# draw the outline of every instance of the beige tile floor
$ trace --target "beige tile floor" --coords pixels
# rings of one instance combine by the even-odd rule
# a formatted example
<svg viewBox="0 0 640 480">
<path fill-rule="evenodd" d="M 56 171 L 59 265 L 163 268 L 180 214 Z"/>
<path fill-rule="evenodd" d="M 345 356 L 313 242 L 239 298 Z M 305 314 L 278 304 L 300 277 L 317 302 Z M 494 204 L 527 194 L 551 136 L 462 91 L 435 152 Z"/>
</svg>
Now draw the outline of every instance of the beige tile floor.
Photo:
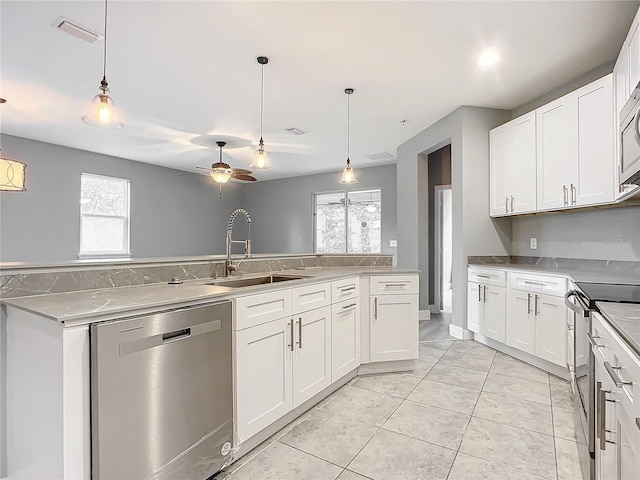
<svg viewBox="0 0 640 480">
<path fill-rule="evenodd" d="M 474 341 L 440 341 L 421 343 L 419 368 L 414 372 L 360 376 L 321 402 L 219 475 L 218 479 L 239 480 L 306 479 L 329 480 L 432 480 L 538 479 L 579 480 L 581 475 L 573 429 L 569 383 Z"/>
</svg>

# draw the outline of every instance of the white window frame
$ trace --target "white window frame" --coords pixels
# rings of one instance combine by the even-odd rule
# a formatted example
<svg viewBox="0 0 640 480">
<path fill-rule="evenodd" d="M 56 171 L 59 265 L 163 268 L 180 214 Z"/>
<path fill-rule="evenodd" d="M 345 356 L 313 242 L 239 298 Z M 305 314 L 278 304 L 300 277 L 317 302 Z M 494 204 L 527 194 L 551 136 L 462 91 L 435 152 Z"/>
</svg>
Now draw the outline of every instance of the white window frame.
<svg viewBox="0 0 640 480">
<path fill-rule="evenodd" d="M 98 179 L 103 179 L 111 181 L 118 181 L 126 183 L 125 196 L 125 216 L 120 216 L 85 214 L 82 213 L 82 208 L 80 208 L 80 245 L 78 257 L 81 259 L 90 258 L 103 259 L 112 258 L 122 258 L 131 257 L 130 248 L 130 192 L 131 184 L 130 180 L 121 178 L 82 172 L 81 177 L 81 186 L 83 177 L 90 177 Z M 82 243 L 83 235 L 83 217 L 123 218 L 123 250 L 110 252 L 100 252 L 84 251 Z M 82 185 L 80 195 L 82 197 Z"/>
<path fill-rule="evenodd" d="M 335 190 L 312 193 L 312 218 L 313 240 L 313 247 L 314 253 L 317 253 L 317 223 L 316 225 L 317 199 L 318 195 L 335 194 L 341 193 L 344 194 L 345 202 L 345 252 L 332 252 L 328 254 L 341 254 L 339 253 L 349 254 L 354 252 L 349 252 L 349 222 L 348 199 L 348 195 L 351 193 L 356 193 L 376 191 L 380 191 L 380 220 L 381 224 L 380 231 L 380 252 L 371 252 L 373 254 L 382 252 L 382 207 L 383 195 L 382 188 L 378 187 L 372 187 L 355 190 Z"/>
</svg>

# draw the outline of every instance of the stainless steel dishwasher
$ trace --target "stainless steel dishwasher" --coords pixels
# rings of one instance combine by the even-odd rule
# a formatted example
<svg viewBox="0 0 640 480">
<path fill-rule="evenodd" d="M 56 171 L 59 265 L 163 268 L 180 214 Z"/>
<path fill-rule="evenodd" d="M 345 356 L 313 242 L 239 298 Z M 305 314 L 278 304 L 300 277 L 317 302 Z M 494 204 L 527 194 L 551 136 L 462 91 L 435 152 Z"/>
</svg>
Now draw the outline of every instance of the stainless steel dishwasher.
<svg viewBox="0 0 640 480">
<path fill-rule="evenodd" d="M 183 479 L 204 480 L 220 470 L 230 457 L 233 430 L 232 365 L 232 312 L 231 301 L 162 311 L 153 314 L 126 318 L 91 326 L 91 388 L 92 476 L 93 480 Z"/>
</svg>

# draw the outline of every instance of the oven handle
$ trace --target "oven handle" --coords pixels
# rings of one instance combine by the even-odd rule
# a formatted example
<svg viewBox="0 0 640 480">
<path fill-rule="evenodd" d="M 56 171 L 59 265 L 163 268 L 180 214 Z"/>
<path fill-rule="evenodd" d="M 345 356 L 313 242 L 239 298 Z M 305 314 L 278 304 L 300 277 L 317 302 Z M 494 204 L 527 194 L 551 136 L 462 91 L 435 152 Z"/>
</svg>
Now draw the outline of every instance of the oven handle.
<svg viewBox="0 0 640 480">
<path fill-rule="evenodd" d="M 585 301 L 583 293 L 577 290 L 570 290 L 564 295 L 565 304 L 569 309 L 585 318 L 589 317 L 591 310 L 588 305 Z M 576 301 L 575 303 L 570 300 L 573 297 Z"/>
</svg>

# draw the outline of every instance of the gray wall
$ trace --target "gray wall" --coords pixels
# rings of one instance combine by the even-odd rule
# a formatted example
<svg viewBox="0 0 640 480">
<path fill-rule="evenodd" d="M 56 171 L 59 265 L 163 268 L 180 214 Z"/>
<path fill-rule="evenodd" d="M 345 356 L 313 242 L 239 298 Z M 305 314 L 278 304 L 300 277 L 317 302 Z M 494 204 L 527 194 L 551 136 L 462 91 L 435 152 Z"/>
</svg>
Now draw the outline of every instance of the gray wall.
<svg viewBox="0 0 640 480">
<path fill-rule="evenodd" d="M 396 247 L 389 247 L 389 241 L 396 238 L 396 165 L 391 165 L 363 168 L 354 167 L 359 183 L 352 186 L 338 184 L 341 172 L 326 173 L 280 179 L 253 183 L 243 187 L 243 205 L 250 213 L 252 217 L 251 229 L 253 253 L 306 253 L 313 252 L 313 193 L 317 193 L 344 190 L 362 190 L 376 188 L 382 189 L 382 252 L 396 254 Z"/>
<path fill-rule="evenodd" d="M 612 260 L 633 261 L 640 261 L 640 205 L 621 208 L 613 208 L 591 211 L 580 211 L 530 216 L 514 219 L 512 226 L 512 255 Z M 537 250 L 529 249 L 531 236 L 537 238 Z"/>
<path fill-rule="evenodd" d="M 428 309 L 428 273 L 431 268 L 428 257 L 428 176 L 426 156 L 447 144 L 451 144 L 453 239 L 453 324 L 463 328 L 466 324 L 466 278 L 467 256 L 472 255 L 509 255 L 511 247 L 511 224 L 500 221 L 493 221 L 489 216 L 489 130 L 509 120 L 512 116 L 509 111 L 470 107 L 461 107 L 398 147 L 397 164 L 398 204 L 398 265 L 402 267 L 420 269 L 420 309 Z"/>
<path fill-rule="evenodd" d="M 3 156 L 27 163 L 27 192 L 0 192 L 0 261 L 51 262 L 76 260 L 79 251 L 80 203 L 80 177 L 82 172 L 125 178 L 131 180 L 131 253 L 134 258 L 210 254 L 224 253 L 226 223 L 231 211 L 239 206 L 241 195 L 240 184 L 230 182 L 224 186 L 223 199 L 219 199 L 218 189 L 204 175 L 180 176 L 180 171 L 6 135 L 0 137 Z"/>
</svg>

